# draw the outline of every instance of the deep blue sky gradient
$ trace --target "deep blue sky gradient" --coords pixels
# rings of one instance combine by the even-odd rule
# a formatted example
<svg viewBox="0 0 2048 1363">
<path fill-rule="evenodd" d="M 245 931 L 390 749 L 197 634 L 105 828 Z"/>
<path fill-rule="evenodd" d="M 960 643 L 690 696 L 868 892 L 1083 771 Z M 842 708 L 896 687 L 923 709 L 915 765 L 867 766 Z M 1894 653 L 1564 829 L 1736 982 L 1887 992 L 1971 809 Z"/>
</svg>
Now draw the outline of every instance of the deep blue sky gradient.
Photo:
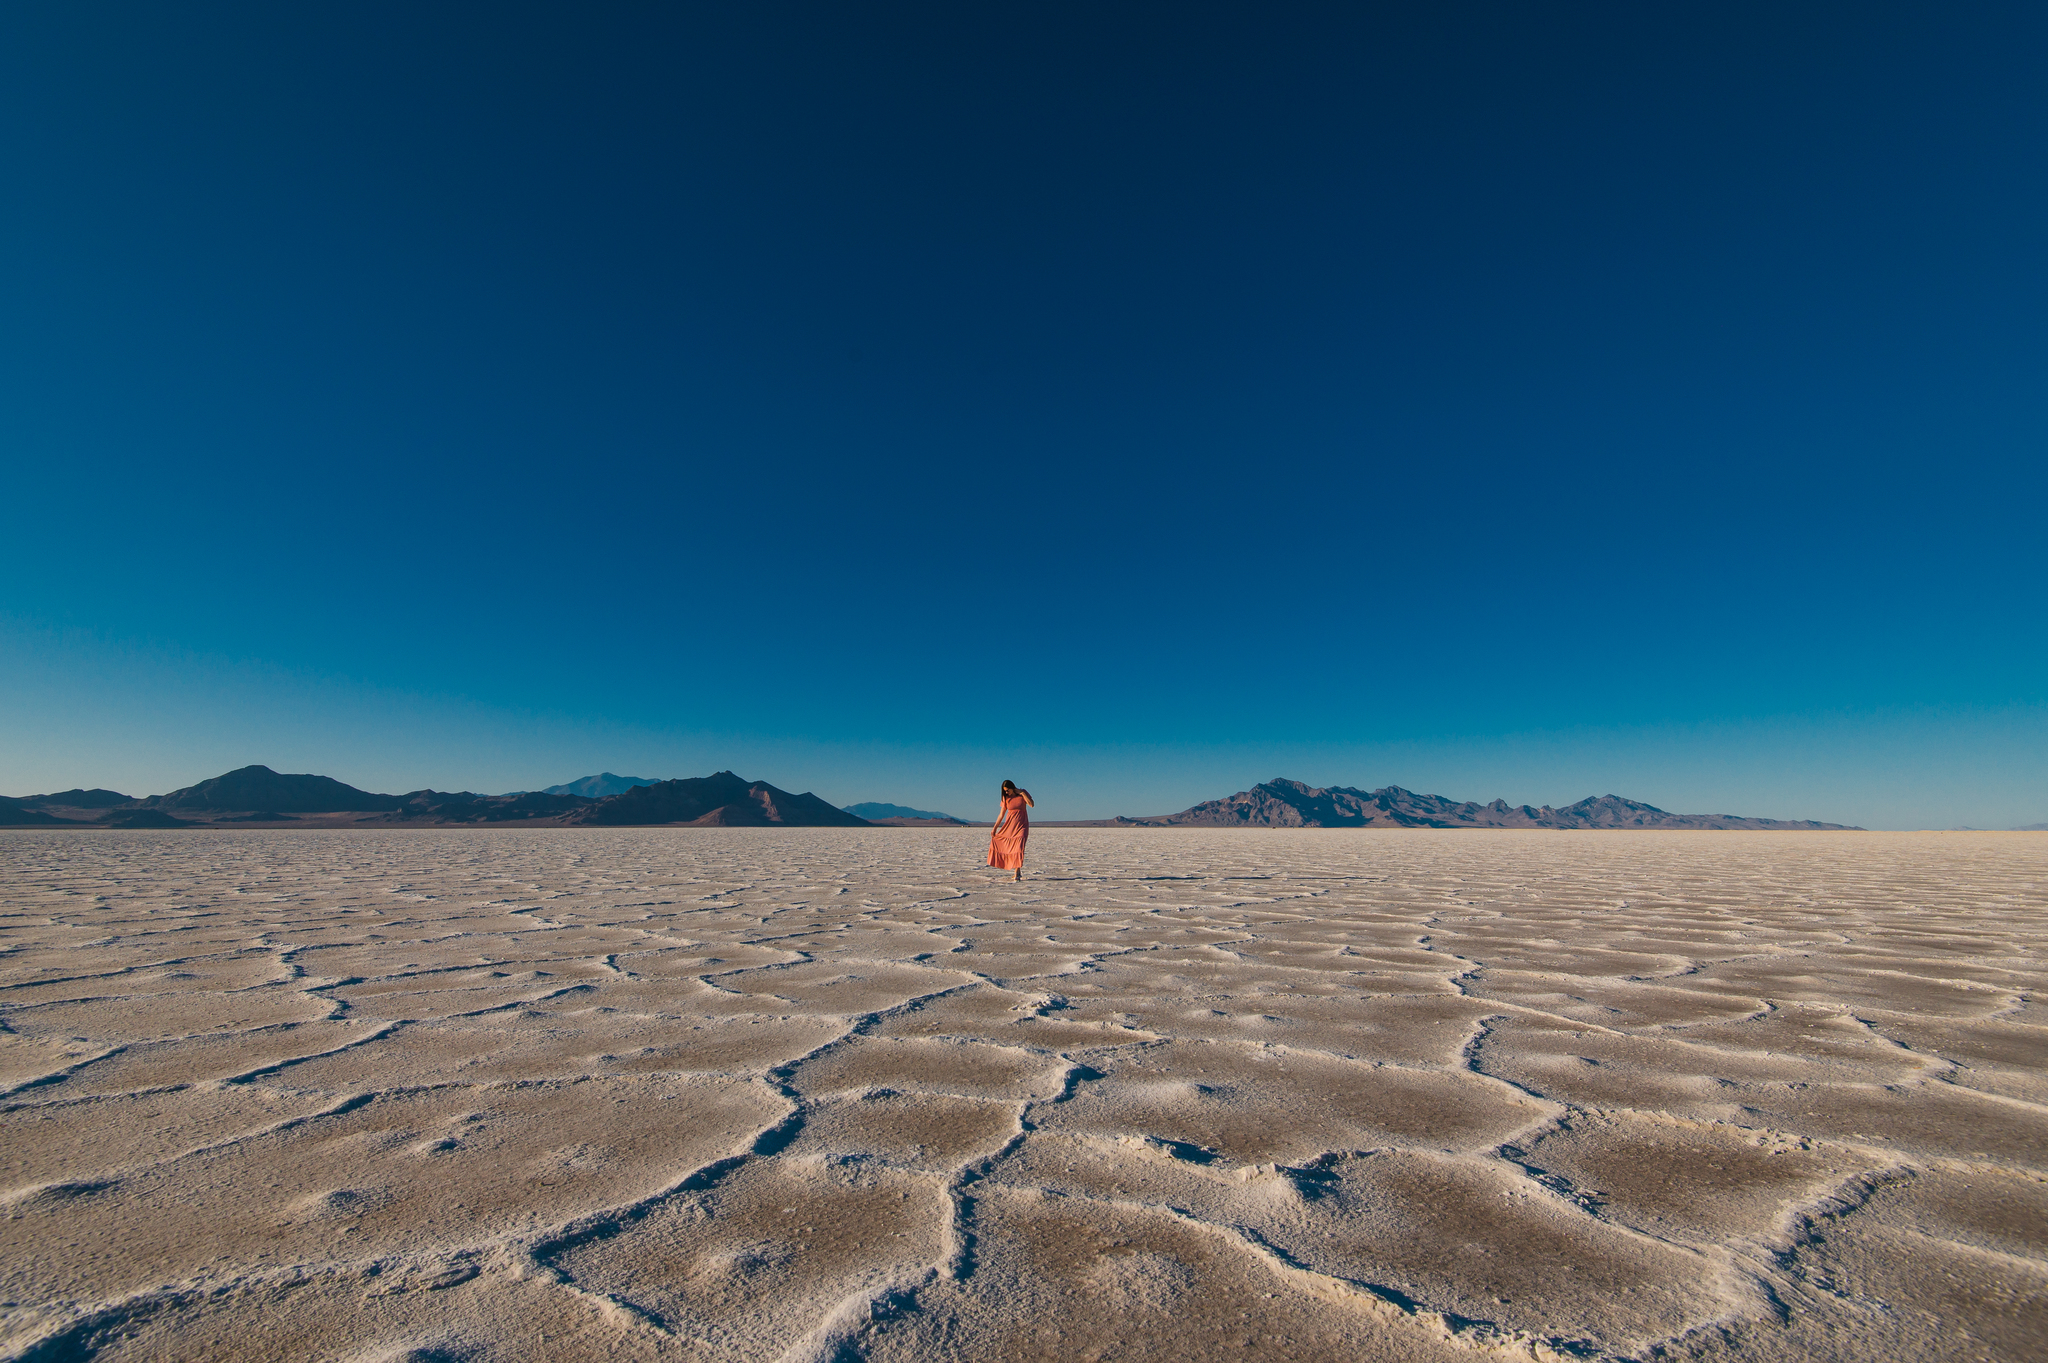
<svg viewBox="0 0 2048 1363">
<path fill-rule="evenodd" d="M 2048 684 L 2042 458 L 2048 447 L 2048 12 L 2035 5 L 351 5 L 21 5 L 0 19 L 0 541 L 0 792 L 97 783 L 146 794 L 254 760 L 385 789 L 538 787 L 602 768 L 657 777 L 726 768 L 828 796 L 977 811 L 1004 775 L 1040 790 L 1053 817 L 1162 812 L 1275 775 L 1556 803 L 1611 789 L 1668 806 L 1908 826 L 2048 820 Z"/>
</svg>

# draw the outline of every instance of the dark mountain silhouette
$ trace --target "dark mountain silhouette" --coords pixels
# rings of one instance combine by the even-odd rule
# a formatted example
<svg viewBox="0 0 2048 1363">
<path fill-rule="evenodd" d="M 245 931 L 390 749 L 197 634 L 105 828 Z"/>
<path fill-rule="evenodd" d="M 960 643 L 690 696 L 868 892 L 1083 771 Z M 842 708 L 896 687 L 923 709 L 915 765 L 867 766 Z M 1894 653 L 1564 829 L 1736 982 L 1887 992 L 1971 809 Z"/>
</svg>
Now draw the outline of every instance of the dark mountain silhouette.
<svg viewBox="0 0 2048 1363">
<path fill-rule="evenodd" d="M 1727 815 L 1679 815 L 1614 795 L 1590 797 L 1563 808 L 1511 806 L 1498 799 L 1486 804 L 1456 801 L 1390 786 L 1371 791 L 1342 787 L 1314 788 L 1297 781 L 1278 778 L 1224 799 L 1208 801 L 1177 814 L 1153 819 L 1118 819 L 1118 823 L 1163 826 L 1239 827 L 1423 827 L 1452 828 L 1840 830 L 1846 826 L 1807 821 L 1788 821 Z"/>
<path fill-rule="evenodd" d="M 498 796 L 424 789 L 397 796 L 364 791 L 326 776 L 281 773 L 254 764 L 161 796 L 133 800 L 113 792 L 73 791 L 50 797 L 0 798 L 0 824 L 46 826 L 84 823 L 32 807 L 32 801 L 111 796 L 117 801 L 91 823 L 104 827 L 186 827 L 199 815 L 206 820 L 242 824 L 310 822 L 311 826 L 510 823 L 603 825 L 868 826 L 865 820 L 834 807 L 812 794 L 793 794 L 763 782 L 749 782 L 727 771 L 703 778 L 650 782 L 604 774 L 581 782 L 624 782 L 621 792 L 597 799 L 571 793 L 529 792 Z"/>
<path fill-rule="evenodd" d="M 606 826 L 684 824 L 707 826 L 867 826 L 867 821 L 828 804 L 813 794 L 790 794 L 764 782 L 749 782 L 727 770 L 708 777 L 676 779 L 639 787 L 601 801 L 589 809 L 569 816 L 567 822 Z"/>
<path fill-rule="evenodd" d="M 265 766 L 252 765 L 140 803 L 152 808 L 193 810 L 266 811 L 301 813 L 359 812 L 399 809 L 407 797 L 366 792 L 325 776 L 305 774 L 280 774 Z"/>
<path fill-rule="evenodd" d="M 622 777 L 609 772 L 604 772 L 567 783 L 543 788 L 542 794 L 579 796 L 589 799 L 600 799 L 624 793 L 634 788 L 657 784 L 657 779 L 647 778 Z"/>
<path fill-rule="evenodd" d="M 952 815 L 939 812 L 921 810 L 885 802 L 861 802 L 844 807 L 845 811 L 865 820 L 901 819 L 939 821 L 962 823 L 966 822 Z"/>
</svg>

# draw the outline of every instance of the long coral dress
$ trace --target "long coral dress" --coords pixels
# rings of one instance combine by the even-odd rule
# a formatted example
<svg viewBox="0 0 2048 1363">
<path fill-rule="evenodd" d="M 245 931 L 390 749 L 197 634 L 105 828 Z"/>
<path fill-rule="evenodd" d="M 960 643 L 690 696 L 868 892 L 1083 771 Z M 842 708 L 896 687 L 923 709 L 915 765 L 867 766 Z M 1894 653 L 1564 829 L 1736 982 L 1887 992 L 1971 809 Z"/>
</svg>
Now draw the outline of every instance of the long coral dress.
<svg viewBox="0 0 2048 1363">
<path fill-rule="evenodd" d="M 988 865 L 1003 869 L 1021 869 L 1029 830 L 1029 822 L 1025 798 L 1021 794 L 1001 799 L 1003 814 L 999 827 L 992 833 L 987 861 Z"/>
</svg>

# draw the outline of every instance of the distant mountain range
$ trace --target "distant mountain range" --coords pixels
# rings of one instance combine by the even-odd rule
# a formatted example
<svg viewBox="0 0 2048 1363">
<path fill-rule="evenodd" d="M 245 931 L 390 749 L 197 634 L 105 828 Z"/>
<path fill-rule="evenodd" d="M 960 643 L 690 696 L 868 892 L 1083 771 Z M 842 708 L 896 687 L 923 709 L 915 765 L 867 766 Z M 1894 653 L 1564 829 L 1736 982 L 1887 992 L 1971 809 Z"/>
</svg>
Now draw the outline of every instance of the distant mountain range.
<svg viewBox="0 0 2048 1363">
<path fill-rule="evenodd" d="M 1511 806 L 1498 799 L 1486 804 L 1460 802 L 1390 786 L 1371 791 L 1343 787 L 1315 788 L 1298 781 L 1278 777 L 1230 797 L 1201 803 L 1174 815 L 1157 818 L 1119 818 L 1120 825 L 1288 828 L 1361 828 L 1368 827 L 1455 828 L 1845 830 L 1848 826 L 1808 821 L 1788 821 L 1727 815 L 1679 815 L 1614 795 L 1591 797 L 1563 808 Z"/>
<path fill-rule="evenodd" d="M 946 813 L 921 810 L 885 802 L 863 802 L 843 807 L 846 811 L 868 821 L 877 821 L 887 819 L 905 819 L 965 823 L 966 821 Z"/>
<path fill-rule="evenodd" d="M 0 825 L 46 827 L 93 825 L 126 828 L 171 828 L 207 825 L 392 826 L 491 824 L 633 826 L 656 825 L 737 826 L 867 826 L 867 821 L 832 806 L 813 794 L 795 794 L 722 771 L 709 777 L 650 782 L 604 774 L 584 781 L 631 782 L 616 793 L 598 798 L 552 791 L 499 795 L 421 790 L 402 795 L 370 793 L 322 775 L 281 774 L 261 765 L 242 768 L 164 795 L 138 799 L 107 790 L 75 790 L 46 795 L 0 799 Z"/>
<path fill-rule="evenodd" d="M 98 787 L 0 799 L 0 827 L 178 828 L 198 825 L 389 826 L 527 825 L 532 826 L 868 826 L 877 823 L 966 825 L 954 816 L 879 801 L 836 808 L 813 794 L 795 794 L 724 771 L 705 777 L 658 781 L 602 773 L 541 791 L 498 795 L 420 790 L 397 796 L 363 791 L 324 775 L 281 774 L 261 765 L 241 768 L 165 795 L 139 798 Z M 1278 777 L 1224 799 L 1207 801 L 1173 815 L 1084 822 L 1128 827 L 1845 830 L 1851 827 L 1808 820 L 1677 814 L 1615 795 L 1593 796 L 1562 808 L 1457 801 L 1391 786 L 1369 791 L 1345 787 L 1320 788 Z M 2035 823 L 2011 831 L 2048 831 L 2048 823 Z"/>
</svg>

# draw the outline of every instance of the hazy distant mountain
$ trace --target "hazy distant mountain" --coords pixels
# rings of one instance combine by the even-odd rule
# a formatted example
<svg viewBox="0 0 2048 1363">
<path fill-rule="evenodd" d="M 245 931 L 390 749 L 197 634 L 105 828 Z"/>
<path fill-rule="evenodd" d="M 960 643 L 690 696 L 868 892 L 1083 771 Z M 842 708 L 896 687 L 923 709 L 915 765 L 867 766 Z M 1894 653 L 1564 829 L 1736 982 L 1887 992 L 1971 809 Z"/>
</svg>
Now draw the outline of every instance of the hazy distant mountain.
<svg viewBox="0 0 2048 1363">
<path fill-rule="evenodd" d="M 863 802 L 843 807 L 846 811 L 868 821 L 895 818 L 962 821 L 955 816 L 938 812 L 921 810 L 885 802 Z"/>
<path fill-rule="evenodd" d="M 2027 825 L 2017 826 L 2010 831 L 2037 831 L 2048 832 L 2048 822 L 2036 823 Z"/>
<path fill-rule="evenodd" d="M 1614 795 L 1591 797 L 1563 808 L 1511 806 L 1498 799 L 1486 804 L 1460 802 L 1390 786 L 1369 792 L 1345 787 L 1313 788 L 1301 782 L 1278 778 L 1224 799 L 1208 801 L 1162 819 L 1120 819 L 1121 823 L 1215 827 L 1390 827 L 1612 829 L 1619 828 L 1833 830 L 1845 826 L 1806 821 L 1787 821 L 1727 815 L 1679 815 Z"/>
<path fill-rule="evenodd" d="M 404 804 L 406 797 L 368 793 L 325 776 L 304 774 L 282 775 L 265 766 L 251 765 L 141 803 L 149 807 L 168 809 L 247 811 L 265 810 L 292 813 L 314 813 L 395 810 Z"/>
<path fill-rule="evenodd" d="M 541 793 L 553 795 L 573 795 L 593 799 L 599 799 L 623 793 L 633 788 L 658 784 L 657 779 L 647 778 L 623 777 L 607 772 L 588 776 L 565 784 L 547 787 Z"/>
<path fill-rule="evenodd" d="M 792 794 L 762 782 L 749 782 L 726 770 L 708 777 L 671 780 L 639 787 L 608 798 L 570 818 L 569 822 L 607 826 L 671 824 L 714 826 L 863 826 L 867 821 L 828 804 L 813 794 Z"/>
</svg>

